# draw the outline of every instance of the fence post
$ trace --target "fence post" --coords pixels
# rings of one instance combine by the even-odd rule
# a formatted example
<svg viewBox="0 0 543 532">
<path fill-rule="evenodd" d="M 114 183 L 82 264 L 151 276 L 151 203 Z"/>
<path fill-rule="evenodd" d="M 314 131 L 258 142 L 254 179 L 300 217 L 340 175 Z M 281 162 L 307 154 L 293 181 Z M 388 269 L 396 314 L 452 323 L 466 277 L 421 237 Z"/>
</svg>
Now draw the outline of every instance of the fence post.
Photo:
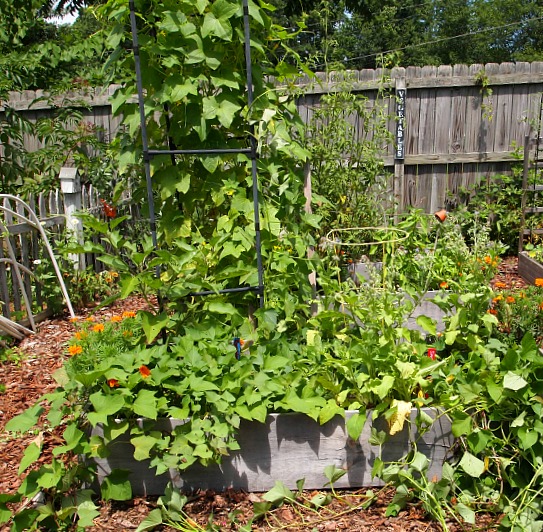
<svg viewBox="0 0 543 532">
<path fill-rule="evenodd" d="M 79 244 L 84 245 L 82 222 L 75 216 L 76 212 L 80 211 L 82 206 L 81 187 L 80 177 L 77 168 L 66 167 L 62 167 L 59 173 L 61 188 L 64 198 L 64 210 L 66 218 L 66 228 L 68 235 L 72 236 Z M 85 254 L 70 254 L 69 259 L 74 265 L 74 269 L 85 270 Z"/>
</svg>

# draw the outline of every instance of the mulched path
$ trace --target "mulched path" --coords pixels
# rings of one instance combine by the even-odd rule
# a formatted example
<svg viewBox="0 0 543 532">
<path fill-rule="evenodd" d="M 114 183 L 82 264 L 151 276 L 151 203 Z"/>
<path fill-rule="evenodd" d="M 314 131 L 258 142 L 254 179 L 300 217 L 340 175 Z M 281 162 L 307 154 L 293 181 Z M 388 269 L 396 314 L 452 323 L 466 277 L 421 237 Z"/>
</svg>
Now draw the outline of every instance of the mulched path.
<svg viewBox="0 0 543 532">
<path fill-rule="evenodd" d="M 9 355 L 7 360 L 0 356 L 0 493 L 14 492 L 22 480 L 17 471 L 24 450 L 35 437 L 43 437 L 43 452 L 40 462 L 50 461 L 52 448 L 60 441 L 59 436 L 46 431 L 23 438 L 13 439 L 3 430 L 7 421 L 33 404 L 42 394 L 55 390 L 54 371 L 61 367 L 66 356 L 66 344 L 74 332 L 74 325 L 66 317 L 45 321 L 40 324 L 38 333 L 23 340 Z M 266 518 L 253 525 L 252 530 L 269 531 L 273 530 L 320 531 L 334 530 L 363 531 L 441 531 L 441 526 L 427 517 L 420 504 L 412 504 L 397 517 L 385 517 L 385 510 L 393 495 L 393 489 L 382 490 L 372 505 L 365 509 L 366 489 L 358 491 L 341 491 L 331 504 L 316 512 L 300 505 L 286 505 L 267 514 Z M 221 493 L 207 491 L 193 494 L 185 507 L 188 518 L 205 530 L 210 517 L 220 530 L 237 530 L 253 516 L 253 503 L 261 500 L 260 495 L 229 490 Z M 134 530 L 156 505 L 156 499 L 137 498 L 128 502 L 101 502 L 101 513 L 92 530 L 115 531 Z M 517 258 L 509 258 L 502 261 L 495 281 L 505 282 L 510 288 L 522 288 L 526 283 L 517 275 Z M 104 319 L 128 310 L 137 310 L 146 306 L 142 300 L 133 298 L 95 312 L 96 319 Z M 475 528 L 461 526 L 455 522 L 448 523 L 451 532 L 463 530 L 494 530 L 492 517 L 481 515 Z M 176 530 L 167 526 L 160 526 L 154 530 Z M 91 311 L 81 311 L 80 318 L 85 318 Z M 9 526 L 0 527 L 0 532 L 8 532 Z M 305 497 L 309 499 L 316 493 L 307 493 Z"/>
</svg>

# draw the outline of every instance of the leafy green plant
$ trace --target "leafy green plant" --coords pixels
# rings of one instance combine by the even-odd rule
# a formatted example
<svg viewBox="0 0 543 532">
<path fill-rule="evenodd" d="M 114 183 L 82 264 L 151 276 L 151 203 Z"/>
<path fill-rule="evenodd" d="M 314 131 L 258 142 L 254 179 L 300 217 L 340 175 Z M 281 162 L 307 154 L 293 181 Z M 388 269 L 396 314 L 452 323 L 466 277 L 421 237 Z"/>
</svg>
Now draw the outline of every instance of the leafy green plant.
<svg viewBox="0 0 543 532">
<path fill-rule="evenodd" d="M 313 206 L 315 212 L 322 217 L 318 232 L 322 238 L 332 229 L 339 229 L 380 226 L 386 217 L 387 193 L 387 177 L 382 156 L 383 147 L 391 140 L 387 125 L 388 118 L 387 113 L 389 95 L 381 87 L 374 102 L 352 91 L 352 83 L 347 72 L 341 72 L 336 88 L 320 98 L 319 106 L 315 108 L 305 133 L 305 145 L 310 154 L 312 187 L 314 195 Z M 361 138 L 357 137 L 354 121 L 363 124 Z"/>
<path fill-rule="evenodd" d="M 539 345 L 543 345 L 543 279 L 537 278 L 534 285 L 530 285 L 522 289 L 508 289 L 506 284 L 498 282 L 495 286 L 497 293 L 493 299 L 491 312 L 495 314 L 500 323 L 498 329 L 501 334 L 501 339 L 505 342 L 509 341 L 520 342 L 526 333 L 530 333 Z"/>
<path fill-rule="evenodd" d="M 503 174 L 487 177 L 481 177 L 479 181 L 472 186 L 461 189 L 457 198 L 451 198 L 452 205 L 456 205 L 455 212 L 462 220 L 462 225 L 466 238 L 468 228 L 478 224 L 489 225 L 490 230 L 489 237 L 494 242 L 501 242 L 505 247 L 504 251 L 514 252 L 518 247 L 518 240 L 522 215 L 521 209 L 523 172 L 522 164 L 513 164 L 511 175 Z M 514 146 L 516 156 L 520 161 L 523 157 L 520 148 Z"/>
</svg>

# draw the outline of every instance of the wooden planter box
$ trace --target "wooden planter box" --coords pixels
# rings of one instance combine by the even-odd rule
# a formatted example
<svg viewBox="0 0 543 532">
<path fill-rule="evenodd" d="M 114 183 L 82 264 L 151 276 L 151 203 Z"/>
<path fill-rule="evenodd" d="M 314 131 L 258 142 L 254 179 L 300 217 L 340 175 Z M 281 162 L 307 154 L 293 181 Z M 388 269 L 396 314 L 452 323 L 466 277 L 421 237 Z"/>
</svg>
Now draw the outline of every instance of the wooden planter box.
<svg viewBox="0 0 543 532">
<path fill-rule="evenodd" d="M 528 256 L 527 252 L 521 252 L 518 256 L 518 272 L 521 277 L 527 282 L 531 284 L 535 284 L 535 278 L 543 278 L 543 264 L 540 262 Z"/>
<path fill-rule="evenodd" d="M 308 489 L 322 489 L 328 481 L 324 474 L 325 467 L 331 465 L 346 469 L 347 473 L 333 486 L 340 488 L 354 488 L 381 485 L 372 478 L 371 472 L 375 458 L 379 455 L 379 447 L 368 443 L 372 424 L 370 412 L 360 438 L 356 441 L 349 439 L 345 426 L 346 419 L 353 415 L 355 411 L 347 411 L 345 419 L 338 415 L 322 426 L 304 414 L 270 414 L 265 423 L 251 422 L 242 422 L 238 436 L 241 449 L 224 458 L 221 464 L 206 467 L 196 464 L 185 471 L 170 470 L 168 474 L 156 476 L 148 461 L 134 461 L 133 448 L 125 435 L 110 444 L 111 455 L 106 458 L 93 460 L 97 464 L 98 482 L 102 482 L 112 469 L 126 469 L 131 472 L 130 479 L 134 495 L 162 495 L 168 482 L 173 482 L 174 486 L 183 490 L 206 489 L 224 490 L 228 488 L 240 489 L 250 492 L 262 492 L 271 489 L 277 480 L 294 489 L 298 479 L 305 479 L 304 487 Z M 441 477 L 442 466 L 453 444 L 450 421 L 442 415 L 423 436 L 418 434 L 415 423 L 406 423 L 403 430 L 389 439 L 382 449 L 381 457 L 385 462 L 401 459 L 411 448 L 412 442 L 417 441 L 417 450 L 427 456 L 430 461 L 428 478 Z M 158 422 L 159 430 L 170 430 L 183 421 L 163 419 Z M 379 419 L 372 423 L 379 430 L 388 431 L 385 420 Z M 436 409 L 425 409 L 434 420 L 437 414 Z M 91 434 L 102 435 L 100 427 L 96 427 Z M 414 408 L 411 416 L 413 421 L 417 412 Z"/>
</svg>

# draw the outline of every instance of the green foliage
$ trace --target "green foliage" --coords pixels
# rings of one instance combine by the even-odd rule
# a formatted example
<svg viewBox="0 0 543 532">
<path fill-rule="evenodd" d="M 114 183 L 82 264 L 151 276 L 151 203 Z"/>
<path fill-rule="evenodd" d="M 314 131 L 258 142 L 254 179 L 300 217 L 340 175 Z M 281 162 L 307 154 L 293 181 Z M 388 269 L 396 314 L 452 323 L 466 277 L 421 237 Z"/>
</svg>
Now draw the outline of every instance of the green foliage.
<svg viewBox="0 0 543 532">
<path fill-rule="evenodd" d="M 18 21 L 9 29 L 13 32 L 19 30 L 19 38 L 12 38 L 5 41 L 0 37 L 0 88 L 16 91 L 23 90 L 37 90 L 62 91 L 71 90 L 75 86 L 83 89 L 89 86 L 99 86 L 107 83 L 101 72 L 104 52 L 104 37 L 99 23 L 89 10 L 81 10 L 79 17 L 73 25 L 58 25 L 43 19 L 44 13 L 40 13 L 36 3 L 27 2 L 26 9 L 20 9 Z M 2 19 L 2 27 L 6 30 L 6 20 Z"/>
<path fill-rule="evenodd" d="M 478 183 L 467 189 L 460 190 L 459 203 L 455 210 L 459 216 L 462 216 L 462 226 L 465 233 L 475 226 L 481 224 L 490 226 L 489 236 L 491 240 L 502 243 L 510 252 L 518 249 L 518 238 L 520 233 L 522 188 L 522 165 L 513 165 L 513 171 L 511 175 L 500 175 L 489 178 L 482 178 Z"/>
<path fill-rule="evenodd" d="M 391 140 L 387 125 L 388 118 L 388 108 L 390 97 L 383 89 L 379 90 L 374 101 L 352 92 L 352 80 L 346 72 L 332 91 L 323 95 L 307 126 L 305 144 L 310 154 L 312 187 L 314 195 L 313 211 L 321 217 L 319 228 L 321 238 L 333 229 L 350 228 L 383 225 L 387 206 L 391 207 L 387 192 L 387 177 L 382 156 L 384 146 Z M 358 138 L 356 124 L 361 124 L 362 132 Z"/>
<path fill-rule="evenodd" d="M 504 285 L 503 289 L 497 290 L 497 294 L 493 299 L 493 312 L 495 312 L 500 324 L 498 329 L 501 333 L 501 339 L 506 343 L 510 341 L 520 342 L 526 333 L 530 333 L 536 341 L 538 345 L 543 345 L 543 325 L 542 321 L 543 305 L 543 280 L 537 278 L 535 286 L 531 285 L 519 290 L 507 289 Z"/>
</svg>

